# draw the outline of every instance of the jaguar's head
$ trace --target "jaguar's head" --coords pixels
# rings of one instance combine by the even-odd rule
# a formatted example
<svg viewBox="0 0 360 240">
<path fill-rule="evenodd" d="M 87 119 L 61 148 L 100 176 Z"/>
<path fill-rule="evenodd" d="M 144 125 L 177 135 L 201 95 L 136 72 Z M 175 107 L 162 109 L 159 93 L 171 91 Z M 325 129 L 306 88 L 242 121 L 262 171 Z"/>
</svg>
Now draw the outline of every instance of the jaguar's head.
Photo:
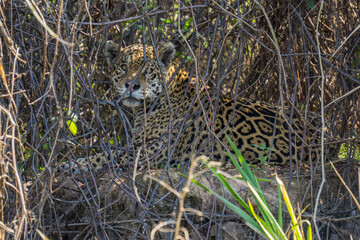
<svg viewBox="0 0 360 240">
<path fill-rule="evenodd" d="M 162 45 L 156 53 L 152 46 L 132 45 L 121 49 L 120 46 L 112 41 L 108 41 L 105 50 L 105 58 L 112 70 L 112 82 L 115 87 L 116 92 L 123 105 L 130 107 L 137 107 L 142 106 L 147 103 L 152 103 L 162 92 L 164 85 L 167 71 L 170 66 L 175 55 L 175 48 L 173 44 L 169 42 Z"/>
</svg>

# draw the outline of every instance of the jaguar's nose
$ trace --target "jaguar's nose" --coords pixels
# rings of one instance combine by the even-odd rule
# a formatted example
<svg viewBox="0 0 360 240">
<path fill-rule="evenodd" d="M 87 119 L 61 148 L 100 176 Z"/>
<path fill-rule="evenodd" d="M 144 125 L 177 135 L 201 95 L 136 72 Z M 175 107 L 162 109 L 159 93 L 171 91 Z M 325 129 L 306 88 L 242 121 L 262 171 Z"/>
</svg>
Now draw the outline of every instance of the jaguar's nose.
<svg viewBox="0 0 360 240">
<path fill-rule="evenodd" d="M 133 92 L 139 89 L 140 87 L 140 85 L 138 81 L 128 81 L 130 82 L 126 82 L 125 85 L 126 88 L 129 89 L 130 92 Z"/>
</svg>

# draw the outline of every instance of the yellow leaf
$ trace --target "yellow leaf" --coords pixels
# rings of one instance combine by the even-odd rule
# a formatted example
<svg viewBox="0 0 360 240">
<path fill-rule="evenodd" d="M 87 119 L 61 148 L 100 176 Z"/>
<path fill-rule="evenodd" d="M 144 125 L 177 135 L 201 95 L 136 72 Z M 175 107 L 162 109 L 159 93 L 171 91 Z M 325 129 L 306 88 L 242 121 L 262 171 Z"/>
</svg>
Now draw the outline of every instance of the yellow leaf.
<svg viewBox="0 0 360 240">
<path fill-rule="evenodd" d="M 73 121 L 69 120 L 68 121 L 67 119 L 66 124 L 68 127 L 70 131 L 74 136 L 76 135 L 78 130 L 76 125 Z"/>
</svg>

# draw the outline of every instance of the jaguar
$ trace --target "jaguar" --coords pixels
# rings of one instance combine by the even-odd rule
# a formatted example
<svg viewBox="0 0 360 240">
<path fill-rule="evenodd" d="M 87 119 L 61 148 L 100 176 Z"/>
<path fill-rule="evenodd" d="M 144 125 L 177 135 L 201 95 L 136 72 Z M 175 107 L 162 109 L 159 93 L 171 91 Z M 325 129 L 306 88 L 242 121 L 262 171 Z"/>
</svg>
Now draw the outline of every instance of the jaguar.
<svg viewBox="0 0 360 240">
<path fill-rule="evenodd" d="M 189 76 L 189 72 L 180 68 L 178 64 L 173 63 L 176 53 L 174 44 L 170 42 L 163 43 L 156 50 L 151 46 L 137 44 L 121 48 L 116 42 L 108 41 L 105 48 L 105 59 L 111 70 L 111 81 L 116 93 L 116 100 L 126 107 L 134 109 L 133 128 L 131 136 L 134 149 L 132 157 L 126 157 L 122 150 L 113 150 L 84 158 L 80 158 L 66 167 L 75 169 L 75 171 L 87 169 L 100 170 L 106 166 L 113 157 L 120 166 L 129 166 L 129 158 L 131 162 L 138 158 L 138 166 L 147 166 L 153 168 L 161 168 L 167 165 L 171 167 L 179 167 L 184 166 L 190 162 L 193 156 L 204 154 L 214 160 L 222 162 L 224 167 L 231 167 L 231 161 L 225 149 L 231 149 L 226 137 L 227 134 L 236 145 L 246 160 L 255 165 L 265 159 L 270 163 L 283 166 L 291 161 L 301 160 L 308 158 L 316 159 L 319 155 L 318 147 L 309 151 L 310 145 L 315 146 L 318 138 L 313 136 L 319 131 L 310 122 L 303 119 L 302 114 L 290 108 L 283 108 L 260 101 L 231 96 L 230 94 L 222 94 L 217 97 L 209 94 L 209 88 L 196 79 Z"/>
</svg>

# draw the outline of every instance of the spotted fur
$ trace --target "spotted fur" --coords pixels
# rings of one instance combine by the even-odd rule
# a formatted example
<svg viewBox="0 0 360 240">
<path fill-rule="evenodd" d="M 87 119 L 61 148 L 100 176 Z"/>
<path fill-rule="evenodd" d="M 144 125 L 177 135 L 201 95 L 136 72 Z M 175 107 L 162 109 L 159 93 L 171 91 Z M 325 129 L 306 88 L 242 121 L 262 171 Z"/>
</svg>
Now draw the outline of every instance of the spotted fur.
<svg viewBox="0 0 360 240">
<path fill-rule="evenodd" d="M 301 160 L 309 156 L 306 146 L 317 131 L 309 123 L 294 114 L 290 118 L 290 110 L 277 107 L 263 102 L 241 98 L 233 99 L 223 95 L 217 102 L 204 92 L 202 87 L 198 86 L 190 81 L 188 72 L 177 68 L 172 62 L 175 54 L 175 49 L 172 43 L 163 44 L 156 53 L 151 46 L 134 45 L 121 49 L 114 42 L 108 41 L 106 49 L 105 57 L 112 70 L 112 83 L 119 99 L 124 106 L 134 108 L 135 112 L 134 129 L 132 136 L 135 148 L 144 147 L 141 151 L 140 166 L 144 166 L 148 161 L 151 168 L 160 168 L 168 164 L 173 167 L 183 166 L 189 162 L 191 155 L 205 154 L 214 160 L 223 162 L 225 168 L 230 163 L 225 148 L 229 146 L 224 134 L 228 134 L 236 144 L 246 160 L 255 164 L 260 162 L 261 158 L 270 153 L 268 160 L 275 164 L 286 164 L 292 160 Z M 102 153 L 91 157 L 78 159 L 72 167 L 86 169 L 88 165 L 97 171 L 109 162 L 109 153 Z M 122 152 L 118 150 L 111 152 L 120 165 L 128 166 L 128 158 L 124 157 Z M 314 159 L 318 156 L 318 151 L 314 149 L 310 157 Z M 271 152 L 260 148 L 264 143 L 267 148 L 272 148 Z M 129 160 L 134 161 L 135 155 Z"/>
</svg>

